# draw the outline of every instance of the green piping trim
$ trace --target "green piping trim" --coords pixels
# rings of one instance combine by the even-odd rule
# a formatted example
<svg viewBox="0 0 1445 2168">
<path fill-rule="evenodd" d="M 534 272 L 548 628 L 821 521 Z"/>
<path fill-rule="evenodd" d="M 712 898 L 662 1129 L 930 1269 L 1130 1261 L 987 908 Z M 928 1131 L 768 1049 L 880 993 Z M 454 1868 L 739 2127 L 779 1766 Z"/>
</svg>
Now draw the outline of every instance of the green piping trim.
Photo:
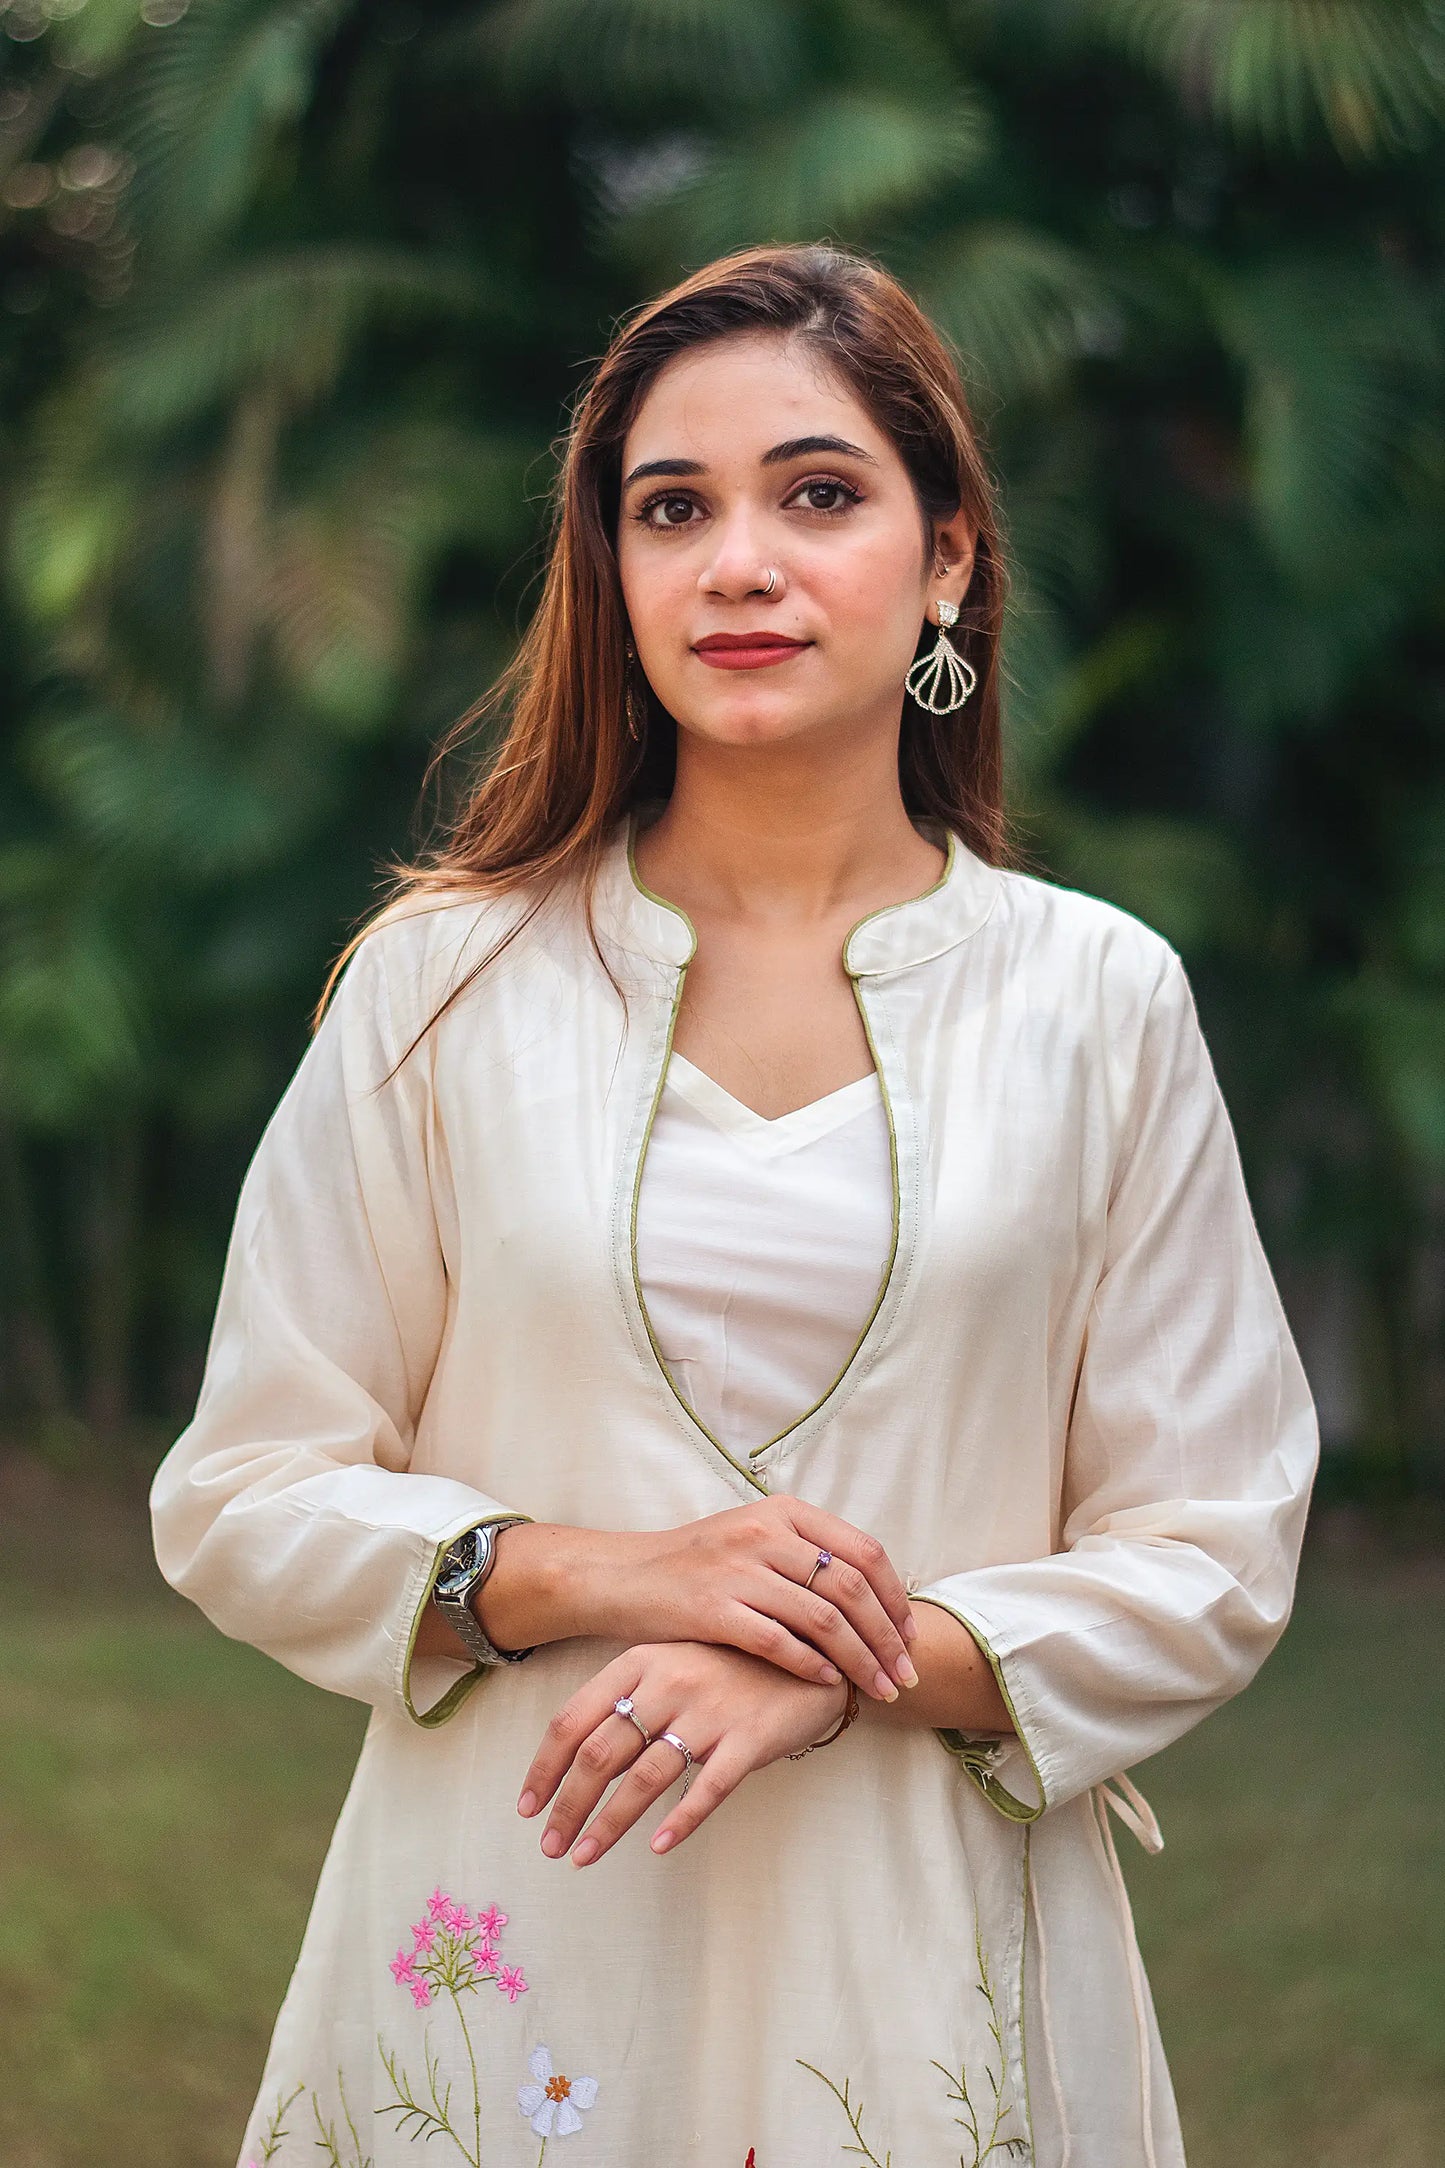
<svg viewBox="0 0 1445 2168">
<path fill-rule="evenodd" d="M 633 1181 L 629 1219 L 629 1246 L 631 1273 L 639 1312 L 656 1363 L 678 1404 L 724 1460 L 754 1488 L 766 1494 L 767 1485 L 752 1468 L 737 1460 L 700 1419 L 680 1390 L 662 1354 L 644 1298 L 638 1260 L 638 1221 L 640 1192 L 646 1156 L 665 1080 L 687 969 L 686 963 L 680 966 L 668 1020 L 663 1056 L 648 1112 Z"/>
<path fill-rule="evenodd" d="M 423 1593 L 412 1619 L 403 1663 L 402 1698 L 406 1713 L 420 1726 L 433 1729 L 454 1715 L 480 1679 L 496 1666 L 475 1662 L 472 1670 L 458 1678 L 426 1712 L 417 1712 L 411 1695 L 411 1673 L 416 1640 L 447 1551 L 458 1535 L 475 1526 L 491 1526 L 520 1519 L 530 1521 L 534 1518 L 509 1511 L 469 1518 L 449 1535 L 439 1541 Z"/>
<path fill-rule="evenodd" d="M 887 1297 L 897 1260 L 901 1220 L 901 1204 L 896 1127 L 891 1097 L 862 994 L 859 974 L 847 966 L 847 947 L 862 926 L 904 905 L 891 903 L 863 916 L 851 927 L 842 944 L 842 960 L 851 985 L 883 1103 L 889 1134 L 892 1221 L 890 1247 L 874 1303 L 845 1361 L 825 1391 L 777 1434 L 749 1450 L 749 1461 L 758 1459 L 822 1409 L 844 1384 Z M 649 900 L 682 919 L 692 939 L 690 955 L 679 968 L 661 1066 L 648 1115 L 634 1179 L 630 1231 L 632 1274 L 640 1313 L 654 1356 L 678 1403 L 729 1464 L 757 1488 L 768 1488 L 753 1469 L 740 1463 L 704 1425 L 677 1386 L 661 1353 L 643 1297 L 637 1258 L 637 1220 L 643 1167 L 671 1053 L 687 969 L 697 949 L 698 933 L 688 913 L 650 889 L 640 876 L 635 859 L 637 812 L 633 809 L 627 823 L 627 861 L 633 885 Z M 957 847 L 952 830 L 946 830 L 945 866 L 934 884 L 911 902 L 921 901 L 945 885 L 954 866 Z"/>
<path fill-rule="evenodd" d="M 1027 2021 L 1027 1971 L 1031 1898 L 1031 1850 L 1032 1828 L 1026 1823 L 1023 1830 L 1022 1886 L 1023 1913 L 1020 1946 L 1018 1999 L 1020 2063 L 1023 2076 L 1024 2098 L 1024 2114 L 1028 2135 L 1030 2162 L 1036 2160 L 1036 2145 L 1032 2115 L 1032 2093 L 1028 2064 Z"/>
<path fill-rule="evenodd" d="M 894 911 L 925 901 L 945 886 L 954 868 L 957 851 L 957 842 L 952 830 L 945 828 L 945 864 L 939 876 L 929 889 L 920 893 L 917 897 L 905 899 L 901 902 L 882 906 L 864 916 L 851 927 L 842 944 L 842 959 L 844 968 L 850 978 L 856 980 L 861 974 L 853 970 L 847 959 L 848 948 L 856 935 L 875 919 L 883 917 Z"/>
<path fill-rule="evenodd" d="M 647 1115 L 633 1179 L 629 1217 L 629 1248 L 631 1275 L 639 1312 L 656 1364 L 679 1407 L 725 1461 L 755 1489 L 766 1494 L 768 1485 L 752 1468 L 738 1461 L 701 1421 L 680 1390 L 660 1348 L 644 1298 L 638 1262 L 638 1217 L 641 1186 L 648 1148 L 665 1081 L 688 968 L 697 947 L 697 931 L 688 913 L 651 890 L 642 880 L 635 861 L 636 809 L 629 816 L 627 831 L 627 860 L 631 878 L 639 892 L 663 909 L 675 914 L 687 927 L 692 943 L 689 955 L 679 967 L 667 1023 L 663 1054 Z"/>
<path fill-rule="evenodd" d="M 894 1271 L 899 1245 L 901 1202 L 896 1128 L 891 1099 L 856 974 L 849 977 L 880 1089 L 889 1136 L 892 1226 L 890 1248 L 873 1305 L 844 1363 L 824 1393 L 813 1404 L 775 1436 L 749 1450 L 753 1458 L 769 1450 L 817 1412 L 837 1393 L 853 1366 L 885 1300 Z"/>
<path fill-rule="evenodd" d="M 987 1800 L 1009 1820 L 1027 1824 L 1037 1819 L 1047 1806 L 1044 1783 L 1022 1727 L 999 1660 L 982 1630 L 954 1605 L 937 1596 L 911 1592 L 911 1602 L 929 1602 L 958 1619 L 965 1626 L 988 1661 L 1039 1791 L 1041 1801 L 1034 1805 L 1018 1800 L 983 1764 L 998 1735 L 971 1734 L 952 1727 L 936 1727 L 936 1735 L 947 1750 L 961 1761 Z"/>
<path fill-rule="evenodd" d="M 637 828 L 637 808 L 629 814 L 627 830 L 627 860 L 631 878 L 638 891 L 650 901 L 681 919 L 687 928 L 691 939 L 691 949 L 682 967 L 684 971 L 696 953 L 698 938 L 695 925 L 686 911 L 650 889 L 640 876 L 635 857 L 635 843 Z"/>
</svg>

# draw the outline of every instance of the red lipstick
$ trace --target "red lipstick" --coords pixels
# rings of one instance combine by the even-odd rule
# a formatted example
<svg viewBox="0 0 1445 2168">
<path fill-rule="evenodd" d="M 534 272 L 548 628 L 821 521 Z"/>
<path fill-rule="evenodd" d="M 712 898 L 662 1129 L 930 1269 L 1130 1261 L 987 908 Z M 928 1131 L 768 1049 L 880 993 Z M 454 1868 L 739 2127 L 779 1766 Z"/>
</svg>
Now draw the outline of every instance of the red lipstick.
<svg viewBox="0 0 1445 2168">
<path fill-rule="evenodd" d="M 712 667 L 735 669 L 766 667 L 780 662 L 806 648 L 811 643 L 772 632 L 758 631 L 733 634 L 721 633 L 709 635 L 695 643 L 695 652 Z"/>
</svg>

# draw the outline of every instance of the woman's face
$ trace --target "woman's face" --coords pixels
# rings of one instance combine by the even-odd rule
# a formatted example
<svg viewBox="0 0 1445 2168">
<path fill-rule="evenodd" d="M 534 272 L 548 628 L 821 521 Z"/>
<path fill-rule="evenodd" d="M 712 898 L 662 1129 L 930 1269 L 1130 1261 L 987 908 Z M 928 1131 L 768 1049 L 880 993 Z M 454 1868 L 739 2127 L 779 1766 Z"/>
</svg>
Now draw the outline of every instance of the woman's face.
<svg viewBox="0 0 1445 2168">
<path fill-rule="evenodd" d="M 949 570 L 938 573 L 910 478 L 897 452 L 855 397 L 799 339 L 739 333 L 676 357 L 655 378 L 624 441 L 617 549 L 623 596 L 641 668 L 680 731 L 717 744 L 762 746 L 898 728 L 909 669 L 929 603 L 941 596 L 961 602 L 972 564 L 972 538 L 962 516 L 935 529 L 937 551 Z M 796 645 L 718 650 L 707 642 L 753 634 Z M 769 568 L 777 568 L 773 593 L 764 596 Z"/>
</svg>

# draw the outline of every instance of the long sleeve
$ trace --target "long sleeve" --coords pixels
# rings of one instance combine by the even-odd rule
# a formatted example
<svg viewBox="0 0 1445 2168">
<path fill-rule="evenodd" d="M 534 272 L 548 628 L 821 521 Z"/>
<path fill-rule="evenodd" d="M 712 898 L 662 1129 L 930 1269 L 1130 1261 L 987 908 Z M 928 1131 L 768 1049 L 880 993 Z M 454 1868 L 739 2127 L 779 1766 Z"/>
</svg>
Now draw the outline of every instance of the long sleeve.
<svg viewBox="0 0 1445 2168">
<path fill-rule="evenodd" d="M 1088 1316 L 1063 1464 L 1060 1547 L 1053 1555 L 948 1575 L 915 1593 L 958 1616 L 990 1658 L 1019 1737 L 995 1748 L 959 1732 L 940 1733 L 999 1811 L 1024 1821 L 1156 1753 L 1249 1683 L 1287 1624 L 1319 1444 L 1313 1401 L 1254 1222 L 1234 1138 L 1183 969 L 1171 950 L 1148 1004 L 1109 1204 L 1104 1257 Z"/>
<path fill-rule="evenodd" d="M 412 922 L 394 918 L 371 930 L 348 962 L 321 1023 L 263 1133 L 241 1188 L 195 1413 L 162 1461 L 149 1491 L 154 1545 L 161 1574 L 228 1636 L 249 1642 L 314 1684 L 435 1726 L 453 1714 L 486 1668 L 446 1657 L 413 1658 L 415 1636 L 448 1543 L 468 1525 L 509 1516 L 509 1508 L 462 1482 L 410 1469 L 415 1433 L 444 1332 L 448 1285 L 430 1178 L 432 1033 L 389 1082 L 374 1090 L 424 1019 L 422 943 Z"/>
</svg>

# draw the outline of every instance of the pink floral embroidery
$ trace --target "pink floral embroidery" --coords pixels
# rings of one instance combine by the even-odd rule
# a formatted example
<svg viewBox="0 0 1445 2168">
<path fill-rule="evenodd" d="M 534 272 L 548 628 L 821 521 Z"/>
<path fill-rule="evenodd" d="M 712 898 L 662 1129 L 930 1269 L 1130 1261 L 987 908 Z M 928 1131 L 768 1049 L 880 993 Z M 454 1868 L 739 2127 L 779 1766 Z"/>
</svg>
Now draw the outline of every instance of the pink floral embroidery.
<svg viewBox="0 0 1445 2168">
<path fill-rule="evenodd" d="M 477 1974 L 482 1977 L 495 1976 L 499 1969 L 500 1959 L 498 1949 L 489 1941 L 484 1941 L 474 1953 L 474 1963 Z"/>
<path fill-rule="evenodd" d="M 498 1909 L 495 1903 L 491 1903 L 485 1911 L 479 1910 L 477 1915 L 475 1924 L 482 1935 L 489 1941 L 495 1941 L 508 1921 L 508 1915 Z"/>
<path fill-rule="evenodd" d="M 520 1995 L 527 1991 L 527 1983 L 520 1967 L 503 1966 L 499 1974 L 497 1983 L 500 1991 L 506 1994 L 513 2005 Z"/>
<path fill-rule="evenodd" d="M 424 2008 L 429 2006 L 432 2000 L 432 1988 L 426 1980 L 412 1976 L 408 1976 L 405 1983 L 411 1991 L 414 2003 L 417 2008 Z"/>
<path fill-rule="evenodd" d="M 449 1905 L 451 1901 L 449 1895 L 438 1886 L 433 1892 L 428 1900 L 428 1911 L 431 1919 L 438 1919 Z"/>
<path fill-rule="evenodd" d="M 399 1949 L 397 1954 L 390 1962 L 389 1969 L 398 1984 L 409 1983 L 413 1976 L 414 1954 Z"/>
<path fill-rule="evenodd" d="M 428 1920 L 415 1923 L 412 1929 L 415 1948 L 418 1952 L 428 1953 L 433 1949 L 436 1939 L 436 1929 Z"/>
</svg>

